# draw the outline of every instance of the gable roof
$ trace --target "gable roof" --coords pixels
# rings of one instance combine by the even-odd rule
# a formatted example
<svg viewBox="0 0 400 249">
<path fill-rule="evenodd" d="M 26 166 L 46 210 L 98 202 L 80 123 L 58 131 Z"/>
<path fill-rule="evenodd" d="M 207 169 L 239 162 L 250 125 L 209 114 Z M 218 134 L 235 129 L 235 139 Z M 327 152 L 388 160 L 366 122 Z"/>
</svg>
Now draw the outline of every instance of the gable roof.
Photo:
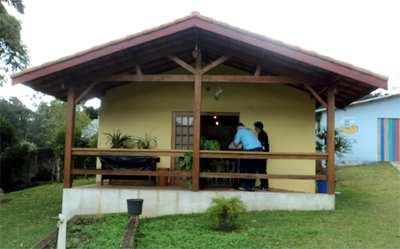
<svg viewBox="0 0 400 249">
<path fill-rule="evenodd" d="M 231 45 L 225 47 L 240 52 L 242 47 L 254 53 L 247 53 L 255 57 L 260 52 L 260 57 L 254 60 L 258 61 L 267 60 L 272 63 L 279 62 L 276 68 L 280 69 L 286 67 L 291 69 L 296 68 L 305 75 L 314 75 L 321 81 L 341 81 L 345 82 L 339 93 L 347 89 L 354 94 L 348 98 L 344 96 L 342 105 L 348 104 L 377 88 L 387 89 L 387 77 L 372 72 L 322 55 L 263 36 L 240 29 L 193 12 L 191 15 L 151 29 L 97 46 L 81 52 L 25 70 L 12 76 L 12 84 L 22 83 L 42 92 L 64 99 L 66 92 L 56 88 L 49 82 L 58 82 L 62 89 L 68 82 L 63 78 L 67 78 L 71 81 L 80 81 L 80 73 L 89 68 L 101 67 L 103 63 L 116 64 L 121 59 L 123 54 L 131 53 L 138 57 L 139 49 L 146 51 L 157 45 L 160 50 L 170 50 L 179 53 L 179 49 L 171 46 L 167 48 L 165 44 L 180 41 L 193 42 L 193 36 L 206 36 L 204 44 L 226 41 Z M 211 54 L 217 52 L 212 50 L 212 46 L 208 46 Z M 117 70 L 110 70 L 109 74 L 114 74 Z M 127 61 L 121 60 L 121 64 L 125 65 Z M 246 56 L 239 56 L 243 61 Z M 251 61 L 248 56 L 247 61 Z M 250 67 L 249 62 L 246 67 Z"/>
</svg>

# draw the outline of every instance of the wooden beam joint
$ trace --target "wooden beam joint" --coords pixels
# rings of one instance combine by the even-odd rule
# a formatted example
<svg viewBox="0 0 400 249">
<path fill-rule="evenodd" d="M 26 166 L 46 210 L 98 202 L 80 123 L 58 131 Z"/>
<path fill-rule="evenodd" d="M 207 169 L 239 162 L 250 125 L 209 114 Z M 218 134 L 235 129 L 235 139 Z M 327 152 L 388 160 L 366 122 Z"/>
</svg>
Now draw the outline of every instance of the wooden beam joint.
<svg viewBox="0 0 400 249">
<path fill-rule="evenodd" d="M 306 84 L 304 84 L 304 86 L 313 96 L 321 105 L 322 106 L 325 108 L 327 108 L 327 104 L 320 96 L 310 85 Z"/>
<path fill-rule="evenodd" d="M 196 74 L 196 69 L 191 66 L 192 65 L 187 64 L 187 63 L 176 56 L 168 56 L 168 58 L 185 69 L 194 74 Z"/>
<path fill-rule="evenodd" d="M 222 56 L 220 57 L 214 61 L 205 66 L 204 68 L 199 71 L 201 72 L 199 73 L 204 74 L 221 64 L 228 60 L 231 57 L 227 56 Z"/>
</svg>

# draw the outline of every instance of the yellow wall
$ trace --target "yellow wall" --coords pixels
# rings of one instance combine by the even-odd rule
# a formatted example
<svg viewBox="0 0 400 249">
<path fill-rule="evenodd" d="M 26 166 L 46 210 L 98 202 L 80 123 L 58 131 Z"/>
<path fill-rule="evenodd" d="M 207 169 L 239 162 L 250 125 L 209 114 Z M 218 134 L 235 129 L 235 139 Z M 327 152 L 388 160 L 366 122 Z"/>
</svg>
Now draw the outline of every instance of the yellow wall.
<svg viewBox="0 0 400 249">
<path fill-rule="evenodd" d="M 262 121 L 269 136 L 272 152 L 315 152 L 314 123 L 314 100 L 306 93 L 284 85 L 270 85 L 266 86 L 243 84 L 203 84 L 202 111 L 207 112 L 239 112 L 241 122 L 252 128 L 252 124 L 258 120 Z M 146 132 L 158 138 L 158 148 L 165 149 L 171 149 L 172 111 L 193 111 L 193 83 L 133 83 L 109 90 L 102 100 L 102 106 L 99 131 L 99 147 L 108 147 L 103 132 L 111 132 L 117 129 L 126 134 L 143 136 Z M 304 174 L 311 175 L 315 174 L 315 161 L 301 160 L 268 160 L 268 174 Z M 304 180 L 270 180 L 270 187 L 275 188 L 311 192 L 315 191 L 314 181 Z M 214 99 L 213 94 L 217 87 L 222 87 L 225 91 L 218 101 Z M 162 158 L 159 167 L 169 167 L 169 158 Z"/>
</svg>

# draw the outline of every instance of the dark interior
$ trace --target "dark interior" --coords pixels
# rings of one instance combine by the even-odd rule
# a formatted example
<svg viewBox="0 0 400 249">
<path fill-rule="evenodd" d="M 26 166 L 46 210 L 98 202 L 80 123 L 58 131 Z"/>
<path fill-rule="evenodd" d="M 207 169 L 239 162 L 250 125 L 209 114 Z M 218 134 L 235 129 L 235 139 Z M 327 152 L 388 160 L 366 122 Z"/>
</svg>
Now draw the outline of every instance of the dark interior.
<svg viewBox="0 0 400 249">
<path fill-rule="evenodd" d="M 201 119 L 201 136 L 207 139 L 211 139 L 216 140 L 220 143 L 222 151 L 228 149 L 228 144 L 232 141 L 236 131 L 236 127 L 239 121 L 239 114 L 231 113 L 209 113 L 205 114 L 202 114 Z"/>
<path fill-rule="evenodd" d="M 229 143 L 232 141 L 236 132 L 236 127 L 240 119 L 239 113 L 202 113 L 201 120 L 201 136 L 210 140 L 217 140 L 221 146 L 221 150 L 228 150 Z M 201 167 L 203 171 L 222 172 L 238 172 L 240 161 L 233 159 L 201 159 Z M 201 179 L 202 187 L 211 187 L 215 188 L 222 187 L 233 187 L 238 185 L 238 180 L 234 179 L 214 179 Z"/>
</svg>

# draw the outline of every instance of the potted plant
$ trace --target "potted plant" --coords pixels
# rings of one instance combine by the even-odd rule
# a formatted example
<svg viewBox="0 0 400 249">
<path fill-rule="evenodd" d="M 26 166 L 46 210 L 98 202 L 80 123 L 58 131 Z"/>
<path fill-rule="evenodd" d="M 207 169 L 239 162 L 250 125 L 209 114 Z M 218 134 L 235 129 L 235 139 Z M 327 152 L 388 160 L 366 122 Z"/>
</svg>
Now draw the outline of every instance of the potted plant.
<svg viewBox="0 0 400 249">
<path fill-rule="evenodd" d="M 156 147 L 158 142 L 157 141 L 157 137 L 151 135 L 146 133 L 144 137 L 137 136 L 132 138 L 134 146 L 135 147 L 139 149 L 150 149 Z"/>
<path fill-rule="evenodd" d="M 193 152 L 190 151 L 185 153 L 184 156 L 179 158 L 177 164 L 177 168 L 180 170 L 186 171 L 190 171 L 192 170 L 193 160 Z M 191 178 L 186 181 L 187 188 L 191 188 L 192 184 Z"/>
<path fill-rule="evenodd" d="M 112 147 L 110 148 L 130 148 L 131 146 L 132 138 L 131 136 L 122 134 L 120 130 L 117 130 L 112 133 L 103 133 L 105 134 L 107 139 L 107 143 Z"/>
</svg>

